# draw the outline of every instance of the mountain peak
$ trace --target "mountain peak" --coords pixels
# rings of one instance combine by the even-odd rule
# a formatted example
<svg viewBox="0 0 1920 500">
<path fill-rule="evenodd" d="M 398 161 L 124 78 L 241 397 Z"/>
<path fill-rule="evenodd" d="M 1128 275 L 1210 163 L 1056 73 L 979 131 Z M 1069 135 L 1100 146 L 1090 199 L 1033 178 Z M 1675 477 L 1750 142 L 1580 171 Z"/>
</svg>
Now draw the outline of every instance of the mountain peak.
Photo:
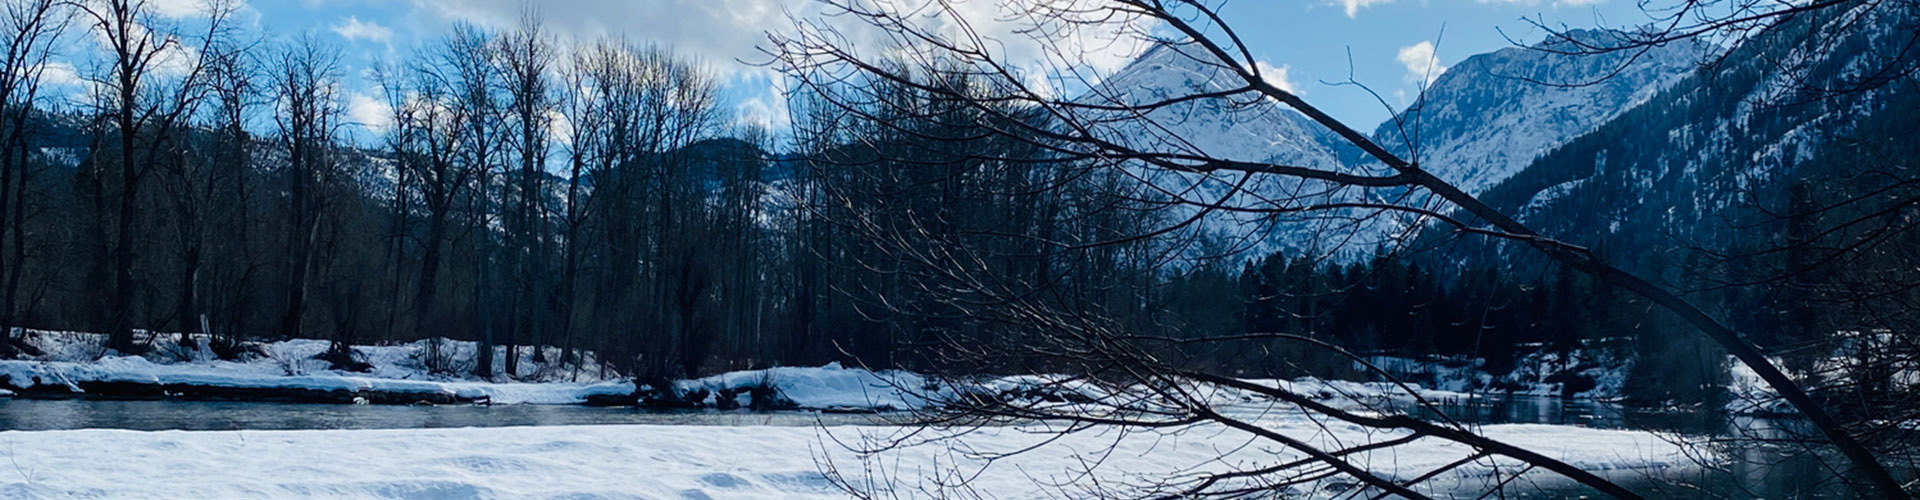
<svg viewBox="0 0 1920 500">
<path fill-rule="evenodd" d="M 1532 45 L 1531 48 L 1563 48 L 1576 45 L 1587 46 L 1599 46 L 1627 41 L 1627 33 L 1622 31 L 1606 29 L 1574 29 L 1565 31 L 1550 33 L 1539 42 Z"/>
<path fill-rule="evenodd" d="M 1555 35 L 1532 47 L 1511 47 L 1466 58 L 1434 81 L 1416 101 L 1376 129 L 1374 138 L 1470 193 L 1478 193 L 1506 179 L 1552 149 L 1594 129 L 1690 74 L 1702 52 L 1696 45 L 1674 44 L 1637 51 L 1574 55 L 1539 49 L 1572 44 L 1605 44 L 1624 39 L 1625 33 L 1607 30 L 1573 30 Z"/>
<path fill-rule="evenodd" d="M 1291 164 L 1331 167 L 1337 164 L 1334 148 L 1326 141 L 1328 131 L 1285 106 L 1249 90 L 1240 94 L 1189 101 L 1159 107 L 1145 114 L 1151 124 L 1127 123 L 1114 127 L 1123 144 L 1147 150 L 1180 152 L 1243 161 L 1277 161 Z M 1144 106 L 1187 95 L 1224 92 L 1247 86 L 1230 69 L 1195 44 L 1163 43 L 1153 46 L 1078 99 L 1083 102 Z"/>
</svg>

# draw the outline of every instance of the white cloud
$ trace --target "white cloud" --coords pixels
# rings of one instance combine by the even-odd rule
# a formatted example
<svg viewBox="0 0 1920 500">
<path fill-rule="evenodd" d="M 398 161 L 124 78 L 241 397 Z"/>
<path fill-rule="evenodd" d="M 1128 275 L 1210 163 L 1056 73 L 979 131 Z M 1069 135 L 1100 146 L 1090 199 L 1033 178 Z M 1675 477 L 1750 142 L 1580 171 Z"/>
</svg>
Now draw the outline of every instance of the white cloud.
<svg viewBox="0 0 1920 500">
<path fill-rule="evenodd" d="M 791 0 L 663 0 L 647 4 L 644 15 L 637 15 L 633 0 L 572 0 L 562 9 L 547 9 L 538 13 L 553 32 L 583 39 L 626 36 L 633 40 L 666 42 L 679 51 L 702 57 L 729 71 L 751 71 L 732 61 L 764 62 L 768 57 L 758 48 L 767 42 L 767 31 L 790 31 L 795 27 L 789 13 L 802 18 L 818 18 L 827 11 L 818 2 L 795 2 Z M 940 6 L 954 15 L 924 7 L 928 0 L 855 0 L 862 7 L 899 11 L 921 26 L 946 35 L 962 35 L 961 26 L 952 18 L 956 16 L 992 45 L 995 51 L 1019 63 L 1039 59 L 1057 43 L 1062 52 L 1084 57 L 1084 64 L 1105 71 L 1117 70 L 1145 47 L 1130 40 L 1115 40 L 1116 31 L 1108 27 L 1075 26 L 1071 31 L 1033 39 L 1036 34 L 1023 31 L 1031 9 L 1060 9 L 1071 13 L 1074 5 L 1099 0 L 1026 0 L 960 1 Z M 445 20 L 465 21 L 495 28 L 509 28 L 517 24 L 525 5 L 525 0 L 417 0 L 427 13 Z M 878 41 L 877 34 L 841 17 L 843 32 L 858 47 L 872 46 L 861 42 Z"/>
<path fill-rule="evenodd" d="M 148 0 L 147 5 L 153 12 L 164 17 L 175 18 L 204 17 L 211 13 L 218 0 Z M 246 2 L 238 0 L 229 1 L 229 5 L 235 8 L 245 8 Z"/>
<path fill-rule="evenodd" d="M 365 40 L 386 43 L 390 41 L 393 35 L 393 31 L 387 27 L 371 21 L 362 21 L 354 16 L 348 16 L 342 22 L 331 27 L 334 32 L 349 41 Z"/>
<path fill-rule="evenodd" d="M 152 74 L 165 79 L 185 78 L 194 70 L 200 62 L 201 56 L 198 47 L 186 44 L 172 44 L 162 49 L 152 63 Z"/>
<path fill-rule="evenodd" d="M 1358 11 L 1363 8 L 1369 7 L 1378 4 L 1384 4 L 1391 3 L 1395 0 L 1336 0 L 1335 3 L 1343 7 L 1347 17 L 1352 18 L 1357 17 Z"/>
<path fill-rule="evenodd" d="M 769 58 L 760 48 L 768 43 L 766 32 L 791 32 L 795 27 L 788 14 L 803 18 L 820 18 L 824 13 L 821 3 L 786 0 L 663 0 L 649 3 L 642 14 L 632 0 L 571 0 L 562 7 L 539 12 L 550 32 L 584 41 L 602 37 L 623 37 L 639 43 L 657 42 L 671 46 L 678 53 L 701 57 L 729 83 L 741 85 L 767 84 L 768 92 L 751 92 L 735 104 L 759 120 L 783 120 L 786 114 L 772 68 L 735 62 L 765 63 Z M 1004 61 L 1021 67 L 1030 83 L 1042 80 L 1032 74 L 1044 74 L 1071 67 L 1093 70 L 1089 78 L 1118 70 L 1144 50 L 1149 42 L 1138 35 L 1146 28 L 1078 24 L 1044 34 L 1024 30 L 1033 21 L 1024 14 L 1030 8 L 1071 9 L 1070 4 L 1103 0 L 982 0 L 951 2 L 938 9 L 923 9 L 928 0 L 854 0 L 864 7 L 913 11 L 906 16 L 922 28 L 961 40 L 968 30 L 986 39 L 985 46 Z M 420 18 L 468 22 L 504 30 L 518 24 L 526 0 L 417 0 Z M 850 45 L 864 51 L 887 45 L 883 34 L 842 17 L 836 20 Z M 918 43 L 910 51 L 926 46 Z"/>
<path fill-rule="evenodd" d="M 161 79 L 184 77 L 190 73 L 199 59 L 199 47 L 191 43 L 169 43 L 168 40 L 183 36 L 177 31 L 149 32 L 154 28 L 137 21 L 129 24 L 128 39 L 134 41 L 146 40 L 155 52 L 149 67 L 151 74 Z M 84 23 L 100 50 L 94 51 L 89 55 L 96 58 L 107 57 L 113 44 L 110 33 L 93 23 Z M 172 3 L 183 0 L 165 0 L 148 4 L 156 12 L 168 16 L 168 9 L 183 9 L 186 4 Z M 198 4 L 205 5 L 205 1 Z"/>
<path fill-rule="evenodd" d="M 40 82 L 42 86 L 63 87 L 79 87 L 87 83 L 71 63 L 58 61 L 42 63 L 39 69 Z"/>
<path fill-rule="evenodd" d="M 1393 3 L 1397 0 L 1325 0 L 1330 4 L 1340 6 L 1348 18 L 1356 18 L 1361 9 L 1373 6 Z M 1553 7 L 1594 5 L 1606 2 L 1608 0 L 1553 0 L 1547 3 Z M 1533 6 L 1542 4 L 1544 0 L 1476 0 L 1482 4 L 1505 4 L 1510 5 Z"/>
<path fill-rule="evenodd" d="M 772 128 L 787 120 L 786 106 L 762 97 L 753 97 L 742 101 L 737 111 L 741 124 L 765 128 Z"/>
<path fill-rule="evenodd" d="M 1423 41 L 1416 44 L 1400 48 L 1397 55 L 1398 61 L 1408 70 L 1408 80 L 1424 84 L 1430 84 L 1446 71 L 1446 67 L 1441 65 L 1435 52 L 1435 47 L 1431 41 Z"/>
<path fill-rule="evenodd" d="M 713 62 L 716 69 L 734 71 L 736 59 L 755 60 L 763 58 L 755 47 L 764 40 L 763 31 L 783 25 L 785 20 L 778 2 L 770 0 L 666 0 L 648 3 L 643 10 L 630 0 L 571 0 L 562 8 L 543 9 L 540 13 L 551 33 L 584 41 L 605 37 L 625 37 L 638 43 L 657 42 L 668 44 L 681 53 L 699 56 Z M 429 19 L 469 22 L 495 29 L 510 29 L 516 25 L 527 3 L 523 0 L 417 0 L 421 15 Z"/>
<path fill-rule="evenodd" d="M 367 94 L 359 92 L 350 92 L 347 101 L 347 113 L 350 120 L 375 133 L 383 132 L 392 126 L 392 107 L 381 100 Z"/>
<path fill-rule="evenodd" d="M 1052 76 L 1041 72 L 1029 72 L 1021 75 L 1021 84 L 1025 86 L 1028 91 L 1036 95 L 1049 99 L 1063 97 L 1054 83 Z"/>
<path fill-rule="evenodd" d="M 1607 0 L 1554 0 L 1549 4 L 1554 7 L 1569 6 L 1585 6 L 1603 3 Z M 1487 4 L 1491 3 L 1521 5 L 1530 6 L 1538 5 L 1543 2 L 1540 0 L 1479 0 L 1480 3 Z"/>
<path fill-rule="evenodd" d="M 1276 67 L 1264 61 L 1257 61 L 1257 68 L 1264 80 L 1280 89 L 1297 95 L 1301 93 L 1298 86 L 1290 79 L 1291 66 L 1283 65 Z"/>
<path fill-rule="evenodd" d="M 63 61 L 49 61 L 40 64 L 33 72 L 39 76 L 39 92 L 41 96 L 57 99 L 65 99 L 83 97 L 93 89 L 93 82 L 89 81 L 71 63 Z"/>
<path fill-rule="evenodd" d="M 547 117 L 549 122 L 548 133 L 548 139 L 554 144 L 565 146 L 571 146 L 573 137 L 574 125 L 568 116 L 558 110 L 548 110 Z"/>
</svg>

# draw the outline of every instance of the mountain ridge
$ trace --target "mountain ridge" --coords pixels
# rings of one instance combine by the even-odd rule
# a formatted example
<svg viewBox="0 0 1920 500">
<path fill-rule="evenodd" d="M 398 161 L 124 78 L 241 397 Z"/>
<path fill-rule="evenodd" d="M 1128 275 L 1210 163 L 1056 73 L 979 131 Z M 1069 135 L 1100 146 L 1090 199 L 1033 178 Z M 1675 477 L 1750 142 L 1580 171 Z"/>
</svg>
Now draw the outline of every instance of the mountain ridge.
<svg viewBox="0 0 1920 500">
<path fill-rule="evenodd" d="M 1372 137 L 1391 152 L 1412 160 L 1474 195 L 1506 179 L 1548 151 L 1594 129 L 1685 77 L 1703 51 L 1699 46 L 1678 44 L 1654 48 L 1644 54 L 1595 57 L 1560 55 L 1548 48 L 1564 39 L 1552 38 L 1530 47 L 1512 47 L 1468 57 L 1439 76 L 1416 104 L 1377 126 Z M 1144 113 L 1146 120 L 1118 120 L 1103 131 L 1117 143 L 1142 150 L 1298 166 L 1358 174 L 1384 175 L 1385 167 L 1364 157 L 1330 130 L 1283 104 L 1251 92 L 1175 103 Z M 1362 258 L 1378 246 L 1403 240 L 1416 232 L 1419 219 L 1375 211 L 1337 210 L 1329 212 L 1281 217 L 1270 214 L 1215 214 L 1191 234 L 1244 242 L 1234 248 L 1257 254 L 1283 250 L 1335 254 L 1347 259 Z M 1180 44 L 1155 45 L 1082 97 L 1082 102 L 1138 106 L 1186 95 L 1222 93 L 1245 86 L 1210 55 Z M 1406 196 L 1406 189 L 1361 189 L 1293 178 L 1257 176 L 1241 186 L 1239 174 L 1140 171 L 1141 179 L 1175 192 L 1198 193 L 1188 200 L 1289 205 L 1375 201 Z M 1564 34 L 1578 40 L 1621 39 L 1622 33 L 1588 30 Z M 1554 85 L 1550 82 L 1585 83 L 1589 85 Z M 1236 185 L 1250 194 L 1237 194 Z"/>
</svg>

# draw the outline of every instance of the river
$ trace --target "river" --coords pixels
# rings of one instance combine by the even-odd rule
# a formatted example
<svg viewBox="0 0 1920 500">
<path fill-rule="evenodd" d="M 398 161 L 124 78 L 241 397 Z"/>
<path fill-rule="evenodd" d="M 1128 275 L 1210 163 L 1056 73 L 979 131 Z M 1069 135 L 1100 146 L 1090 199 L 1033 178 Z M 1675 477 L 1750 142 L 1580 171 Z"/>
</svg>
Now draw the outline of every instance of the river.
<svg viewBox="0 0 1920 500">
<path fill-rule="evenodd" d="M 56 400 L 0 399 L 0 430 L 48 430 L 98 428 L 141 430 L 252 430 L 379 429 L 583 425 L 613 425 L 800 426 L 888 424 L 884 415 L 801 412 L 701 411 L 658 411 L 561 405 L 418 405 L 347 405 L 197 401 L 64 399 Z"/>
<path fill-rule="evenodd" d="M 1530 397 L 1480 398 L 1471 403 L 1442 404 L 1442 411 L 1457 421 L 1473 423 L 1533 423 L 1650 431 L 1707 443 L 1699 453 L 1720 457 L 1683 480 L 1667 478 L 1657 481 L 1630 481 L 1632 488 L 1652 498 L 1774 499 L 1818 499 L 1859 498 L 1832 468 L 1843 465 L 1837 456 L 1809 451 L 1802 443 L 1816 435 L 1813 429 L 1802 420 L 1729 415 L 1713 411 L 1634 408 L 1611 403 Z M 1595 490 L 1578 489 L 1554 492 L 1538 498 L 1606 498 Z"/>
</svg>

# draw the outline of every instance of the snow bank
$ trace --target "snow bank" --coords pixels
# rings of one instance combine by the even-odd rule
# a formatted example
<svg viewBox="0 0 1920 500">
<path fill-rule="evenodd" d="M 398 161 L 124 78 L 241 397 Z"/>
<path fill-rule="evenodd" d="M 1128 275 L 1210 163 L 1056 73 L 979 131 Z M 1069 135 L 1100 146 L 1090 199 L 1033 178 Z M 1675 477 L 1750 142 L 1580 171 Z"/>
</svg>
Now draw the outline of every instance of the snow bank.
<svg viewBox="0 0 1920 500">
<path fill-rule="evenodd" d="M 438 371 L 428 369 L 429 352 L 439 351 L 442 360 L 473 360 L 475 343 L 440 339 L 437 347 L 429 341 L 354 348 L 356 358 L 371 367 L 365 372 L 330 371 L 328 362 L 317 358 L 329 347 L 327 341 L 299 339 L 259 344 L 257 353 L 240 362 L 215 359 L 204 337 L 190 338 L 191 347 L 177 343 L 175 334 L 153 337 L 154 350 L 142 356 L 123 356 L 101 351 L 98 334 L 35 331 L 28 339 L 48 354 L 36 360 L 0 360 L 0 389 L 83 393 L 104 383 L 139 384 L 150 390 L 182 391 L 181 387 L 245 389 L 254 393 L 277 391 L 317 391 L 329 394 L 323 401 L 346 401 L 358 394 L 381 395 L 372 402 L 410 403 L 485 400 L 498 404 L 582 404 L 592 397 L 633 395 L 635 384 L 626 379 L 605 379 L 589 352 L 581 364 L 534 363 L 530 349 L 521 349 L 523 373 L 515 381 L 495 382 L 473 378 L 470 367 Z M 1031 375 L 944 380 L 904 371 L 849 368 L 836 363 L 818 367 L 785 367 L 740 371 L 676 382 L 675 389 L 709 407 L 726 407 L 717 400 L 730 395 L 741 408 L 750 406 L 754 388 L 771 387 L 794 408 L 822 410 L 907 410 L 935 405 L 964 393 L 1000 397 L 1088 400 L 1108 398 L 1115 389 L 1060 375 Z M 1427 400 L 1456 400 L 1472 397 L 1468 392 L 1484 390 L 1492 378 L 1472 367 L 1431 361 L 1381 357 L 1371 361 L 1414 382 L 1415 392 Z M 1259 381 L 1347 407 L 1376 408 L 1412 398 L 1401 388 L 1385 382 L 1352 382 L 1306 378 Z M 1555 373 L 1559 360 L 1530 354 L 1510 378 Z M 1267 400 L 1263 396 L 1211 386 L 1203 394 L 1215 403 L 1227 405 Z M 1558 394 L 1558 385 L 1523 385 L 1543 394 Z M 1591 395 L 1617 394 L 1617 382 L 1584 394 Z M 549 349 L 549 360 L 561 358 L 559 351 Z M 1604 377 L 1611 371 L 1589 367 Z"/>
<path fill-rule="evenodd" d="M 910 372 L 890 370 L 876 372 L 833 363 L 822 367 L 783 367 L 735 372 L 677 383 L 681 392 L 704 390 L 713 395 L 723 388 L 739 391 L 740 405 L 747 405 L 746 388 L 769 385 L 801 409 L 835 410 L 854 409 L 903 410 L 926 408 L 966 395 L 1032 400 L 1043 398 L 1063 404 L 1092 401 L 1114 402 L 1156 397 L 1116 397 L 1116 392 L 1139 391 L 1142 395 L 1151 392 L 1137 387 L 1115 388 L 1064 375 L 1024 375 L 944 380 Z M 1396 407 L 1396 403 L 1409 402 L 1415 394 L 1430 401 L 1456 401 L 1473 397 L 1468 394 L 1409 386 L 1413 393 L 1391 383 L 1326 380 L 1309 377 L 1292 380 L 1248 379 L 1252 382 L 1280 388 L 1347 408 L 1372 409 Z M 1195 383 L 1188 391 L 1220 408 L 1252 404 L 1263 407 L 1271 403 L 1271 398 L 1245 391 Z"/>
<path fill-rule="evenodd" d="M 260 374 L 288 376 L 330 372 L 330 362 L 318 358 L 331 346 L 327 340 L 297 339 L 251 344 L 258 349 L 236 363 L 217 360 L 205 335 L 194 334 L 183 344 L 178 334 L 137 333 L 150 349 L 141 356 L 128 356 L 104 348 L 105 336 L 97 333 L 37 331 L 29 330 L 25 340 L 46 353 L 36 361 L 74 362 L 81 363 L 114 358 L 140 358 L 162 365 L 214 365 L 226 370 L 242 370 Z M 396 344 L 352 346 L 355 359 L 366 363 L 372 370 L 357 375 L 392 379 L 479 380 L 471 376 L 478 347 L 476 342 L 445 339 L 428 339 Z M 524 382 L 586 382 L 603 380 L 606 374 L 591 351 L 575 351 L 578 362 L 562 365 L 556 362 L 536 363 L 534 348 L 522 345 L 516 350 L 519 372 L 512 378 Z M 505 373 L 507 347 L 495 346 L 494 373 Z M 561 349 L 547 346 L 543 353 L 549 361 L 561 358 Z M 443 374 L 429 368 L 435 352 Z"/>
<path fill-rule="evenodd" d="M 466 369 L 441 374 L 427 368 L 428 341 L 386 346 L 356 346 L 356 357 L 372 367 L 367 373 L 328 370 L 328 362 L 316 358 L 329 347 L 326 341 L 300 339 L 260 344 L 259 354 L 243 361 L 216 360 L 201 337 L 192 349 L 179 346 L 171 335 L 154 338 L 155 351 L 142 356 L 99 355 L 97 334 L 38 332 L 30 338 L 48 354 L 37 360 L 0 360 L 0 388 L 79 393 L 103 383 L 137 384 L 177 391 L 180 387 L 245 389 L 256 391 L 322 391 L 347 399 L 357 394 L 384 393 L 384 402 L 486 400 L 498 404 L 580 404 L 595 396 L 632 395 L 635 385 L 629 380 L 602 380 L 591 360 L 569 370 L 524 359 L 525 381 L 491 382 L 474 379 Z M 1110 396 L 1109 389 L 1060 375 L 989 377 L 951 381 L 903 371 L 848 368 L 836 363 L 818 367 L 785 367 L 740 371 L 675 382 L 675 390 L 703 398 L 695 403 L 719 407 L 717 399 L 731 393 L 740 407 L 749 407 L 752 388 L 773 387 L 780 398 L 803 410 L 901 410 L 925 408 L 965 393 L 1027 397 L 1078 396 L 1089 400 Z M 1399 388 L 1382 382 L 1342 382 L 1308 378 L 1291 381 L 1261 381 L 1321 399 L 1365 406 L 1410 397 Z M 1262 397 L 1222 388 L 1209 388 L 1208 397 L 1223 405 L 1266 400 Z M 474 343 L 441 340 L 439 350 L 454 359 L 471 359 Z M 1449 399 L 1469 397 L 1460 393 L 1417 389 L 1427 399 Z"/>
<path fill-rule="evenodd" d="M 1722 409 L 1732 415 L 1766 416 L 1779 415 L 1795 415 L 1799 412 L 1751 368 L 1732 356 L 1728 356 L 1729 364 L 1728 392 L 1729 398 Z M 1780 366 L 1780 360 L 1772 359 L 1776 366 Z"/>
<path fill-rule="evenodd" d="M 174 365 L 158 364 L 139 357 L 113 357 L 90 363 L 0 360 L 0 376 L 15 389 L 29 389 L 39 386 L 63 386 L 71 392 L 84 393 L 83 384 L 100 382 L 235 388 L 421 394 L 439 394 L 466 400 L 486 399 L 496 403 L 575 404 L 583 402 L 589 395 L 632 392 L 632 384 L 623 382 L 553 383 L 498 383 L 399 379 L 326 372 L 303 375 L 279 375 L 259 373 L 246 363 L 218 362 Z"/>
<path fill-rule="evenodd" d="M 876 372 L 857 368 L 848 369 L 836 362 L 820 367 L 780 367 L 732 372 L 703 378 L 678 382 L 676 388 L 682 392 L 704 390 L 715 393 L 722 389 L 741 391 L 739 403 L 744 407 L 748 403 L 744 389 L 759 386 L 775 387 L 782 397 L 805 409 L 908 409 L 926 407 L 930 402 L 951 394 L 926 377 L 910 372 L 890 370 Z"/>
<path fill-rule="evenodd" d="M 567 366 L 533 363 L 531 349 L 520 349 L 524 371 L 520 381 L 501 383 L 478 380 L 465 369 L 443 374 L 428 369 L 429 340 L 393 345 L 353 347 L 357 358 L 373 367 L 365 373 L 328 370 L 329 362 L 317 358 L 330 344 L 324 340 L 297 339 L 259 344 L 259 352 L 240 362 L 215 359 L 204 337 L 194 337 L 192 347 L 179 344 L 176 335 L 157 335 L 153 339 L 154 350 L 142 356 L 126 356 L 101 351 L 102 340 L 98 334 L 66 332 L 33 332 L 26 338 L 46 354 L 35 360 L 0 360 L 0 375 L 8 388 L 25 389 L 53 387 L 79 393 L 87 383 L 121 383 L 231 388 L 392 393 L 448 396 L 467 400 L 486 399 L 495 403 L 578 404 L 591 395 L 631 393 L 632 383 L 603 379 L 589 352 L 585 362 Z M 440 339 L 438 348 L 446 359 L 473 359 L 476 343 Z M 559 359 L 559 350 L 549 348 L 549 359 Z M 500 346 L 498 358 L 505 358 L 505 348 Z"/>
<path fill-rule="evenodd" d="M 898 427 L 575 426 L 442 429 L 286 431 L 137 431 L 103 430 L 0 432 L 15 477 L 0 489 L 0 498 L 554 498 L 593 499 L 686 498 L 847 498 L 821 471 L 835 469 L 857 485 L 893 483 L 904 497 L 940 496 L 930 478 L 974 477 L 969 485 L 985 498 L 1085 497 L 1094 485 L 1140 494 L 1143 479 L 1272 465 L 1299 455 L 1231 428 L 1207 425 L 1175 432 L 1099 428 L 1062 435 L 1032 426 L 984 428 L 927 440 L 909 437 L 910 445 L 863 459 L 841 444 L 860 446 L 928 432 Z M 1652 434 L 1538 425 L 1496 425 L 1483 428 L 1488 435 L 1615 477 L 1666 474 L 1689 464 L 1679 446 Z M 1389 450 L 1348 456 L 1353 462 L 1388 477 L 1409 478 L 1472 453 L 1468 448 L 1429 439 Z M 1323 429 L 1298 412 L 1261 420 L 1261 426 L 1317 444 L 1352 446 L 1401 436 L 1334 425 Z M 1441 478 L 1431 490 L 1484 488 L 1496 464 L 1482 460 Z M 1332 481 L 1295 486 L 1295 496 L 1327 498 L 1350 492 Z M 1043 444 L 1035 450 L 990 462 L 979 457 Z M 1544 476 L 1533 476 L 1548 488 L 1560 484 Z M 1094 465 L 1091 477 L 1078 472 Z"/>
</svg>

